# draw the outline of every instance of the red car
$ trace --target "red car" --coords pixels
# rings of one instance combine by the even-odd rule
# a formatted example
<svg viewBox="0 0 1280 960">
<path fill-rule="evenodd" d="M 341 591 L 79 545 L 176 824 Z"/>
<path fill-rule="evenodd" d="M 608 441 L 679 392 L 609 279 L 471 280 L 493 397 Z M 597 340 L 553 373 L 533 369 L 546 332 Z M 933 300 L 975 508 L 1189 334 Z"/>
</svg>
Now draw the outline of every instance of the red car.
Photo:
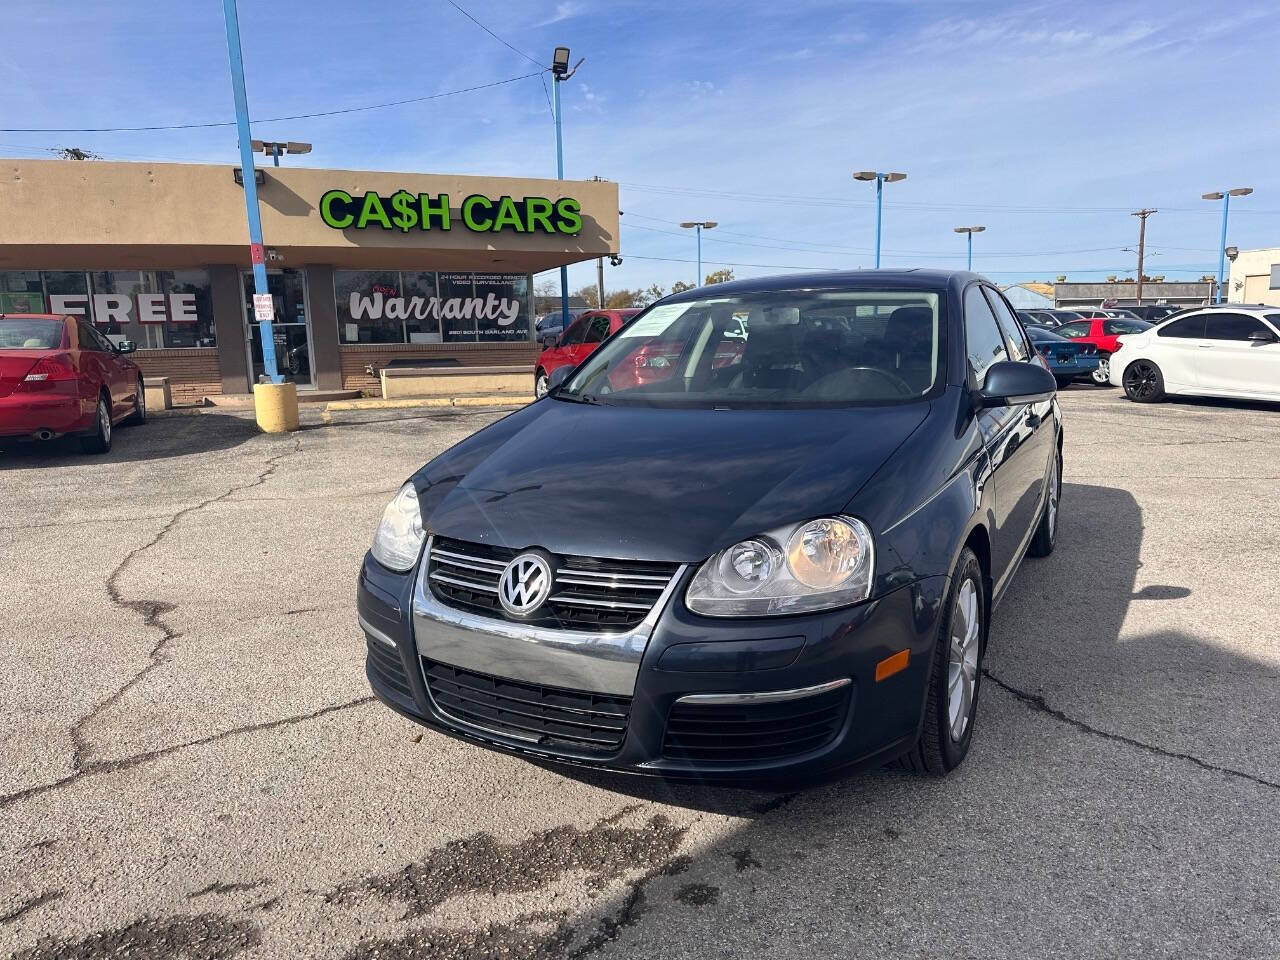
<svg viewBox="0 0 1280 960">
<path fill-rule="evenodd" d="M 113 426 L 120 422 L 143 423 L 146 413 L 142 374 L 137 364 L 121 355 L 136 349 L 130 340 L 114 345 L 87 320 L 73 316 L 25 314 L 0 315 L 0 438 L 47 440 L 67 434 L 77 435 L 85 452 L 104 453 L 110 450 Z"/>
<path fill-rule="evenodd" d="M 540 398 L 546 395 L 550 373 L 560 367 L 573 367 L 581 363 L 610 335 L 618 330 L 630 319 L 639 313 L 639 309 L 588 310 L 571 323 L 567 330 L 538 356 L 535 372 L 535 397 Z"/>
<path fill-rule="evenodd" d="M 1092 318 L 1065 323 L 1051 331 L 1058 335 L 1078 342 L 1092 344 L 1097 348 L 1100 358 L 1099 366 L 1090 375 L 1092 382 L 1101 386 L 1110 386 L 1109 356 L 1117 351 L 1119 336 L 1139 333 L 1151 328 L 1153 325 L 1141 320 L 1096 316 Z"/>
</svg>

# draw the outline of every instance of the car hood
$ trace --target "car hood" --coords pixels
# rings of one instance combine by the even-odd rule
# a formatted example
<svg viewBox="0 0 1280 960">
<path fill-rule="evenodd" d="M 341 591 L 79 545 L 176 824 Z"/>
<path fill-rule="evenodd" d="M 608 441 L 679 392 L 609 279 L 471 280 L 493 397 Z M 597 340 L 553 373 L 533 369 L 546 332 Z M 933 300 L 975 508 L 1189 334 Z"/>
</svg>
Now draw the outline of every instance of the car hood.
<svg viewBox="0 0 1280 960">
<path fill-rule="evenodd" d="M 426 526 L 439 535 L 520 549 L 540 545 L 556 553 L 694 563 L 737 541 L 782 524 L 842 512 L 853 496 L 928 415 L 929 403 L 863 408 L 795 410 L 690 410 L 597 406 L 545 399 L 489 428 L 433 461 L 418 476 Z"/>
</svg>

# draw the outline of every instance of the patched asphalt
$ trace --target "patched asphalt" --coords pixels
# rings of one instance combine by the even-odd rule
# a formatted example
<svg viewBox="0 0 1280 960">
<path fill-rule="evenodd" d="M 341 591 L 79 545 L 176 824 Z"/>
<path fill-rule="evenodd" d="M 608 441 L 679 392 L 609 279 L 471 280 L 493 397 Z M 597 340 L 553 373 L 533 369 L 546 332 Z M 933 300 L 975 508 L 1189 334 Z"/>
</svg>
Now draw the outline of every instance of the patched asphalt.
<svg viewBox="0 0 1280 960">
<path fill-rule="evenodd" d="M 1068 426 L 1062 535 L 1053 557 L 1027 561 L 994 619 L 973 752 L 959 772 L 940 782 L 885 769 L 790 793 L 713 789 L 578 772 L 568 776 L 423 730 L 369 699 L 354 608 L 354 577 L 382 508 L 412 469 L 503 411 L 348 411 L 326 424 L 311 410 L 295 435 L 259 436 L 250 419 L 221 412 L 166 418 L 119 432 L 110 456 L 86 457 L 70 446 L 0 452 L 0 642 L 0 865 L 0 954 L 39 960 L 111 957 L 272 958 L 889 957 L 1280 957 L 1280 592 L 1275 586 L 1280 544 L 1280 407 L 1209 402 L 1133 406 L 1113 391 L 1074 386 L 1062 396 Z"/>
</svg>

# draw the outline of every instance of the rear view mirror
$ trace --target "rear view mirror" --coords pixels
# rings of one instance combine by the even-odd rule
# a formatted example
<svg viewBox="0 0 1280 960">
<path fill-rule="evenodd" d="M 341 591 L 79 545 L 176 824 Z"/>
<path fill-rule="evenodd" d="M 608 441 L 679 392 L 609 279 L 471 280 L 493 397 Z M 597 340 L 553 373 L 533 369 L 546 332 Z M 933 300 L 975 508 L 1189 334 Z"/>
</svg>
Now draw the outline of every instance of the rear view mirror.
<svg viewBox="0 0 1280 960">
<path fill-rule="evenodd" d="M 987 371 L 984 384 L 979 393 L 979 404 L 984 407 L 995 407 L 1043 401 L 1053 396 L 1057 388 L 1055 376 L 1038 363 L 1006 361 L 993 364 Z"/>
</svg>

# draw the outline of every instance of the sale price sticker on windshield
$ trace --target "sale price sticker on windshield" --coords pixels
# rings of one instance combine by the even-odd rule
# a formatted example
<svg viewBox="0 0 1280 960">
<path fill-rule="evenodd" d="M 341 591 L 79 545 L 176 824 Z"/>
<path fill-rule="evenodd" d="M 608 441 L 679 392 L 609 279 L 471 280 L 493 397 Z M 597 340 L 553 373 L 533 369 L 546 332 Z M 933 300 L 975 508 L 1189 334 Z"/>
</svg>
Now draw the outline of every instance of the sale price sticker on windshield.
<svg viewBox="0 0 1280 960">
<path fill-rule="evenodd" d="M 254 313 L 256 322 L 272 322 L 274 318 L 274 313 L 273 298 L 271 294 L 262 294 L 254 293 L 253 298 Z"/>
</svg>

